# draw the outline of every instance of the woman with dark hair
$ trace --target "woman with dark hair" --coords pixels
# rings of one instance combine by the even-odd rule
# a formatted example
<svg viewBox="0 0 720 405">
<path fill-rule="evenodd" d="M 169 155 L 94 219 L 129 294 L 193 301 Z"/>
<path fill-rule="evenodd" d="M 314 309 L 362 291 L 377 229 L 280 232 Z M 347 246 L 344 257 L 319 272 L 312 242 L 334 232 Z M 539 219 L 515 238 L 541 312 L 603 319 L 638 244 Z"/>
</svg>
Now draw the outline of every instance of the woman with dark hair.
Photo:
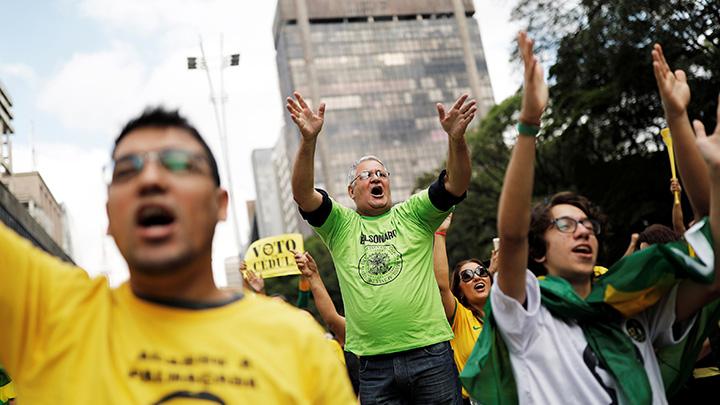
<svg viewBox="0 0 720 405">
<path fill-rule="evenodd" d="M 462 371 L 482 329 L 484 313 L 483 308 L 488 298 L 492 282 L 492 278 L 490 273 L 480 260 L 473 258 L 461 261 L 455 266 L 449 278 L 449 268 L 445 243 L 445 236 L 451 222 L 452 213 L 445 220 L 435 232 L 434 248 L 433 252 L 435 276 L 439 287 L 445 313 L 454 333 L 454 338 L 450 341 L 454 354 L 454 358 L 458 371 Z M 473 403 L 468 394 L 463 387 L 462 393 L 465 403 Z"/>
</svg>

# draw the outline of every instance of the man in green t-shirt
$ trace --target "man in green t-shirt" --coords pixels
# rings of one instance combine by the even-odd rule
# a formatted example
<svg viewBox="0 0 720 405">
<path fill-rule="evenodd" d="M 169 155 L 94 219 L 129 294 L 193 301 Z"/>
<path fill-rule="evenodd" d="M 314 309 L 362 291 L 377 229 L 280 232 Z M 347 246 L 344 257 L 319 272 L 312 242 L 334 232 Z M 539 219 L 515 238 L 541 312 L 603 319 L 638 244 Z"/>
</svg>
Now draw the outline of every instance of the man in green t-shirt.
<svg viewBox="0 0 720 405">
<path fill-rule="evenodd" d="M 364 156 L 353 164 L 348 177 L 348 193 L 356 205 L 356 210 L 349 209 L 332 200 L 325 191 L 314 188 L 314 155 L 316 142 L 324 122 L 324 103 L 314 113 L 300 95 L 297 91 L 294 98 L 287 98 L 287 107 L 302 136 L 293 169 L 292 184 L 293 194 L 303 216 L 315 229 L 331 252 L 343 297 L 347 320 L 346 349 L 360 356 L 360 399 L 362 403 L 391 402 L 455 403 L 461 402 L 460 387 L 449 341 L 453 336 L 446 319 L 434 277 L 432 255 L 433 233 L 456 204 L 464 199 L 470 179 L 471 170 L 469 154 L 465 139 L 465 131 L 476 111 L 475 102 L 463 94 L 447 112 L 441 103 L 437 105 L 440 122 L 449 138 L 447 168 L 429 188 L 394 206 L 391 199 L 389 172 L 381 160 L 374 156 Z"/>
</svg>

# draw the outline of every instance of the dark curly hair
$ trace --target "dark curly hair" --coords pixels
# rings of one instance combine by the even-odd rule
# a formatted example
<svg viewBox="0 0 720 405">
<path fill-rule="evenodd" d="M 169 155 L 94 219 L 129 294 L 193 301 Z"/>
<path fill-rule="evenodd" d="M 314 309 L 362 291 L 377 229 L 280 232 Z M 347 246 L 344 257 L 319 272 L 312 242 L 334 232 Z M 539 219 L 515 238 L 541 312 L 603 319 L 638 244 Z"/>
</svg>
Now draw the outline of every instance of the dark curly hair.
<svg viewBox="0 0 720 405">
<path fill-rule="evenodd" d="M 677 241 L 681 239 L 682 235 L 676 232 L 672 229 L 664 225 L 658 224 L 652 224 L 645 228 L 639 235 L 637 242 L 639 247 L 640 243 L 646 243 L 649 245 L 658 244 L 662 244 Z"/>
<path fill-rule="evenodd" d="M 532 210 L 530 228 L 528 236 L 529 247 L 528 256 L 528 268 L 537 276 L 546 275 L 547 271 L 543 264 L 536 262 L 536 259 L 540 259 L 546 255 L 547 244 L 544 238 L 544 233 L 552 224 L 551 210 L 554 206 L 564 204 L 575 206 L 579 209 L 589 218 L 600 222 L 602 228 L 605 223 L 605 218 L 598 208 L 591 203 L 589 199 L 576 193 L 568 191 L 564 191 L 556 194 L 535 205 Z"/>
<path fill-rule="evenodd" d="M 453 271 L 451 275 L 451 291 L 461 304 L 467 308 L 470 308 L 466 298 L 463 294 L 460 288 L 462 282 L 460 278 L 460 271 L 465 264 L 470 263 L 475 263 L 480 266 L 485 267 L 482 263 L 482 261 L 476 258 L 470 258 L 472 259 L 463 260 L 457 263 L 454 267 Z M 492 284 L 492 277 L 490 277 L 490 281 Z"/>
</svg>

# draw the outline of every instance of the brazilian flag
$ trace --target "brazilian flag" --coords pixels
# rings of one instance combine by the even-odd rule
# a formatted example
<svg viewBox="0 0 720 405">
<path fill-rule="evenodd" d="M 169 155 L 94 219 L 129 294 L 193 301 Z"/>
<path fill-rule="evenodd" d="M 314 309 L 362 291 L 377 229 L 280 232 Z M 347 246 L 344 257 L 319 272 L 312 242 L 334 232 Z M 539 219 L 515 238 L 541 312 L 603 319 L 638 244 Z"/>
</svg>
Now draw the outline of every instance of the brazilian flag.
<svg viewBox="0 0 720 405">
<path fill-rule="evenodd" d="M 555 316 L 583 321 L 583 332 L 590 345 L 614 376 L 625 397 L 633 403 L 649 403 L 651 398 L 650 388 L 643 366 L 633 363 L 624 355 L 631 347 L 629 338 L 610 325 L 619 325 L 619 320 L 636 315 L 654 305 L 682 280 L 690 279 L 700 283 L 711 283 L 714 279 L 714 254 L 709 222 L 705 218 L 686 232 L 685 240 L 662 245 L 655 245 L 622 259 L 594 283 L 590 294 L 583 300 L 574 293 L 570 284 L 554 276 L 540 281 L 542 304 Z M 459 378 L 472 397 L 484 404 L 517 404 L 518 398 L 508 351 L 497 329 L 489 299 L 485 307 L 486 317 L 483 330 Z M 703 341 L 711 327 L 720 317 L 719 301 L 715 300 L 701 311 L 687 336 L 679 344 L 660 350 L 657 354 L 667 395 L 671 396 L 689 377 Z"/>
<path fill-rule="evenodd" d="M 1 364 L 0 366 L 0 405 L 4 405 L 8 403 L 10 399 L 15 399 L 15 394 L 13 384 L 10 378 Z"/>
</svg>

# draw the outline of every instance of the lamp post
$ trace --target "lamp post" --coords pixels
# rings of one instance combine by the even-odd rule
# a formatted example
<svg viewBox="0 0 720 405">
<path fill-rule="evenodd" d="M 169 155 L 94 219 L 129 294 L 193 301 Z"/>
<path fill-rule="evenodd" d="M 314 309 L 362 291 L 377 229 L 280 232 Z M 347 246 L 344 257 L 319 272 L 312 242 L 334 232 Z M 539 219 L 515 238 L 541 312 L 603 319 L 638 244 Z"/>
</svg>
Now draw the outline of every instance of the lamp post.
<svg viewBox="0 0 720 405">
<path fill-rule="evenodd" d="M 233 66 L 239 66 L 240 54 L 223 55 L 223 37 L 221 33 L 220 42 L 220 63 L 218 67 L 220 78 L 220 93 L 219 97 L 216 95 L 212 80 L 209 63 L 208 65 L 203 45 L 202 38 L 198 39 L 201 53 L 201 57 L 187 57 L 187 68 L 190 70 L 201 69 L 205 70 L 210 92 L 210 100 L 213 106 L 215 119 L 221 145 L 221 150 L 228 182 L 227 187 L 230 199 L 230 205 L 233 229 L 238 256 L 242 251 L 242 242 L 239 229 L 239 218 L 235 203 L 234 190 L 228 152 L 227 132 L 225 108 L 225 104 L 227 100 L 227 96 L 224 91 L 224 69 Z"/>
</svg>

